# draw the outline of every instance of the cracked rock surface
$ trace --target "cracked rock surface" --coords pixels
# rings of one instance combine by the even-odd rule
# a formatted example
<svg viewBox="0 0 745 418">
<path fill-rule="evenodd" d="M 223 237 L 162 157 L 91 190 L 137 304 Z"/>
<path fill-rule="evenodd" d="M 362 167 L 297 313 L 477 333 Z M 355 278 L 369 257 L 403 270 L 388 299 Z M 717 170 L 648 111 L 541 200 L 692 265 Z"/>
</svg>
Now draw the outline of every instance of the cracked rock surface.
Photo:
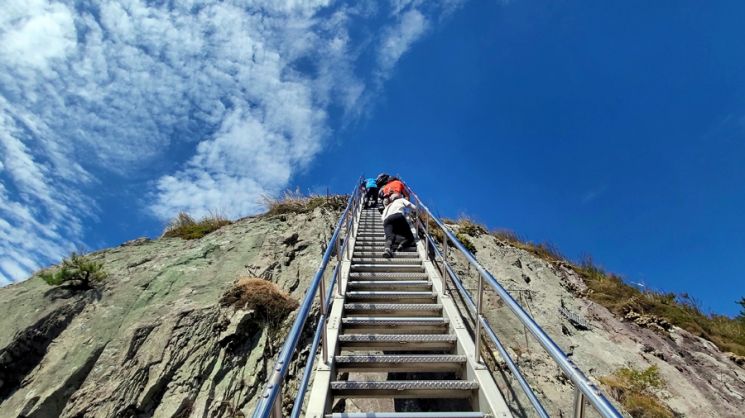
<svg viewBox="0 0 745 418">
<path fill-rule="evenodd" d="M 69 292 L 49 286 L 37 277 L 0 289 L 0 417 L 241 417 L 251 412 L 264 380 L 295 317 L 294 311 L 277 329 L 271 329 L 251 311 L 220 306 L 219 298 L 240 276 L 260 277 L 271 281 L 300 301 L 316 270 L 339 213 L 318 208 L 310 213 L 241 219 L 200 239 L 187 241 L 177 238 L 139 239 L 89 255 L 103 264 L 109 276 L 97 289 L 84 292 Z M 298 358 L 291 368 L 284 403 L 289 405 L 307 356 L 308 335 L 302 338 Z"/>
</svg>

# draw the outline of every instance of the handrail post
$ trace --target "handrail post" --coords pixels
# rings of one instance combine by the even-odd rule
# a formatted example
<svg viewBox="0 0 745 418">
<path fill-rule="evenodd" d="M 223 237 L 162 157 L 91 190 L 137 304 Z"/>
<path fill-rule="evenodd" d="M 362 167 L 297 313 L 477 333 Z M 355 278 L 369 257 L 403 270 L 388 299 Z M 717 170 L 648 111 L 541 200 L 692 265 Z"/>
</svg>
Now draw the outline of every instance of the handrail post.
<svg viewBox="0 0 745 418">
<path fill-rule="evenodd" d="M 426 211 L 419 209 L 423 212 L 424 218 L 424 225 L 425 237 L 429 237 L 429 217 L 427 211 Z M 425 256 L 428 260 L 429 256 L 429 244 L 428 240 L 425 239 Z M 422 202 L 417 199 L 419 206 L 420 207 L 421 207 L 421 203 Z"/>
<path fill-rule="evenodd" d="M 483 276 L 479 273 L 478 286 L 477 305 L 476 309 L 475 326 L 475 349 L 474 358 L 477 363 L 481 363 L 480 347 L 481 343 L 481 325 L 482 309 L 483 287 Z"/>
<path fill-rule="evenodd" d="M 322 347 L 322 355 L 324 364 L 327 365 L 328 363 L 327 332 L 325 324 L 325 320 L 325 316 L 327 309 L 326 302 L 326 291 L 325 280 L 321 278 L 319 289 L 320 306 L 321 316 L 321 321 L 324 322 L 322 325 L 321 323 L 322 331 L 321 341 Z"/>
<path fill-rule="evenodd" d="M 336 242 L 336 249 L 337 267 L 335 272 L 336 274 L 336 285 L 337 295 L 341 297 L 341 267 L 342 261 L 340 241 L 338 239 Z"/>
<path fill-rule="evenodd" d="M 580 388 L 575 388 L 574 412 L 573 417 L 576 418 L 584 418 L 585 414 L 585 406 L 584 397 L 583 393 L 578 389 Z"/>
<path fill-rule="evenodd" d="M 279 388 L 278 389 L 279 394 L 276 399 L 272 407 L 271 412 L 271 418 L 282 418 L 282 394 L 283 388 L 281 383 L 278 383 Z"/>
</svg>

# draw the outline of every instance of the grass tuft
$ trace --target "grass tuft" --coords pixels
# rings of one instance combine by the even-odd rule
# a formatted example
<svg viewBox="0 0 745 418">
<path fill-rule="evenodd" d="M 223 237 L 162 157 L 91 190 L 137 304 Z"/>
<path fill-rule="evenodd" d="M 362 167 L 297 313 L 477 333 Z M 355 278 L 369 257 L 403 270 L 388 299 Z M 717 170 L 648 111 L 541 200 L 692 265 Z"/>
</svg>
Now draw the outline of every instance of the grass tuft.
<svg viewBox="0 0 745 418">
<path fill-rule="evenodd" d="M 166 228 L 163 234 L 164 237 L 177 237 L 188 240 L 201 238 L 210 233 L 224 226 L 232 223 L 230 220 L 220 215 L 215 214 L 207 216 L 197 221 L 185 212 L 180 212 L 169 224 Z"/>
<path fill-rule="evenodd" d="M 348 195 L 335 195 L 325 196 L 312 194 L 310 195 L 304 195 L 298 190 L 294 191 L 287 191 L 279 198 L 264 197 L 265 204 L 268 209 L 265 215 L 271 216 L 292 213 L 306 213 L 311 212 L 317 208 L 325 208 L 333 210 L 341 210 L 345 208 L 349 197 Z"/>
<path fill-rule="evenodd" d="M 607 386 L 611 395 L 621 403 L 629 414 L 635 418 L 673 418 L 676 414 L 655 395 L 654 390 L 665 388 L 665 382 L 659 374 L 659 370 L 655 365 L 643 370 L 638 370 L 632 367 L 626 367 L 618 369 L 613 374 L 599 378 L 602 383 Z"/>
<path fill-rule="evenodd" d="M 259 316 L 263 318 L 266 324 L 275 327 L 281 323 L 287 316 L 299 306 L 298 302 L 292 298 L 273 283 L 260 278 L 241 278 L 236 282 L 235 286 L 228 290 L 222 297 L 220 302 L 224 306 L 232 306 L 239 309 L 246 309 L 255 310 Z"/>
</svg>

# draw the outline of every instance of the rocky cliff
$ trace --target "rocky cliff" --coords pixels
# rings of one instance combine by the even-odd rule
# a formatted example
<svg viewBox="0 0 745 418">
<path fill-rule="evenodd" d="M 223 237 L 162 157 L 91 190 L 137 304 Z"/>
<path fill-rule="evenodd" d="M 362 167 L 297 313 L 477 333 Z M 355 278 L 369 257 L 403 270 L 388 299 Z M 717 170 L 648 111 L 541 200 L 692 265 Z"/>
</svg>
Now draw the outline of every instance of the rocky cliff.
<svg viewBox="0 0 745 418">
<path fill-rule="evenodd" d="M 80 292 L 51 287 L 37 278 L 0 289 L 0 417 L 148 417 L 239 417 L 251 408 L 294 315 L 272 329 L 252 311 L 232 308 L 218 302 L 239 277 L 259 277 L 272 281 L 298 300 L 302 298 L 315 271 L 340 212 L 319 208 L 309 213 L 245 218 L 194 241 L 177 238 L 141 239 L 89 255 L 103 264 L 108 276 L 96 289 Z M 307 358 L 307 347 L 300 357 Z"/>
<path fill-rule="evenodd" d="M 339 214 L 339 209 L 317 208 L 309 212 L 245 218 L 194 241 L 177 238 L 141 239 L 90 255 L 103 264 L 109 276 L 94 289 L 81 292 L 51 287 L 36 278 L 0 290 L 0 417 L 241 417 L 250 410 L 295 314 L 272 328 L 253 311 L 221 305 L 221 298 L 240 277 L 260 277 L 273 282 L 297 300 L 302 299 Z M 469 236 L 481 261 L 590 377 L 597 380 L 629 365 L 640 369 L 656 365 L 665 384 L 654 392 L 678 417 L 737 417 L 745 407 L 745 371 L 711 343 L 673 326 L 662 326 L 644 317 L 616 317 L 605 308 L 580 296 L 584 281 L 568 266 L 545 260 L 492 235 Z M 512 352 L 552 416 L 571 416 L 572 386 L 492 292 L 486 292 L 485 312 L 506 347 Z M 534 416 L 507 370 L 496 377 L 516 416 Z M 291 371 L 284 402 L 290 407 L 301 365 L 307 357 L 309 334 Z M 457 270 L 471 290 L 476 287 L 475 275 L 463 260 L 453 257 Z"/>
<path fill-rule="evenodd" d="M 584 281 L 568 263 L 548 261 L 491 234 L 466 235 L 476 249 L 476 257 L 497 279 L 583 371 L 609 394 L 613 388 L 600 384 L 604 377 L 624 368 L 642 370 L 655 365 L 661 379 L 661 386 L 652 390 L 654 396 L 669 408 L 669 414 L 635 413 L 634 416 L 655 417 L 659 416 L 702 417 L 742 417 L 745 410 L 745 371 L 738 357 L 721 351 L 711 342 L 657 318 L 631 313 L 623 317 L 615 316 L 604 307 L 580 296 L 586 289 Z M 485 315 L 506 347 L 518 359 L 518 364 L 552 416 L 572 416 L 573 388 L 543 350 L 492 291 L 486 291 L 484 303 Z M 506 370 L 502 387 L 517 415 L 533 413 L 530 405 L 519 393 L 519 388 Z M 456 273 L 464 279 L 466 288 L 474 290 L 478 287 L 476 274 L 461 257 L 452 256 Z M 459 231 L 458 225 L 450 225 L 455 232 Z"/>
</svg>

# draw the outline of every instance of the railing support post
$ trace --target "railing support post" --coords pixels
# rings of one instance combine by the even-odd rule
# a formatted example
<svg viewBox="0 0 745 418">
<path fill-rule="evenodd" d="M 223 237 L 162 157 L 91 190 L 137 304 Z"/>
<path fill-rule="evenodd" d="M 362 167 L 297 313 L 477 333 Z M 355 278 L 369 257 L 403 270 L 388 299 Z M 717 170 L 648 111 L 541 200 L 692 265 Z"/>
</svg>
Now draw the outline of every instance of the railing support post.
<svg viewBox="0 0 745 418">
<path fill-rule="evenodd" d="M 478 285 L 477 304 L 476 308 L 475 325 L 475 349 L 474 358 L 477 363 L 481 363 L 480 347 L 481 343 L 481 325 L 482 309 L 483 287 L 483 276 L 479 273 Z"/>
<path fill-rule="evenodd" d="M 573 418 L 584 418 L 585 414 L 585 407 L 584 396 L 582 392 L 577 388 L 575 388 L 574 412 Z"/>
<path fill-rule="evenodd" d="M 336 291 L 338 296 L 342 296 L 341 289 L 342 286 L 341 281 L 341 266 L 342 262 L 341 249 L 340 241 L 338 239 L 336 243 L 337 267 L 335 272 L 336 274 Z"/>
<path fill-rule="evenodd" d="M 279 388 L 278 390 L 279 394 L 276 399 L 271 409 L 271 413 L 270 417 L 273 418 L 282 418 L 282 384 L 278 383 Z"/>
<path fill-rule="evenodd" d="M 327 331 L 325 324 L 325 316 L 327 311 L 326 300 L 326 290 L 325 281 L 321 278 L 319 289 L 320 307 L 322 325 L 321 323 L 322 331 L 321 341 L 322 349 L 322 354 L 323 362 L 326 366 L 328 363 Z"/>
</svg>

